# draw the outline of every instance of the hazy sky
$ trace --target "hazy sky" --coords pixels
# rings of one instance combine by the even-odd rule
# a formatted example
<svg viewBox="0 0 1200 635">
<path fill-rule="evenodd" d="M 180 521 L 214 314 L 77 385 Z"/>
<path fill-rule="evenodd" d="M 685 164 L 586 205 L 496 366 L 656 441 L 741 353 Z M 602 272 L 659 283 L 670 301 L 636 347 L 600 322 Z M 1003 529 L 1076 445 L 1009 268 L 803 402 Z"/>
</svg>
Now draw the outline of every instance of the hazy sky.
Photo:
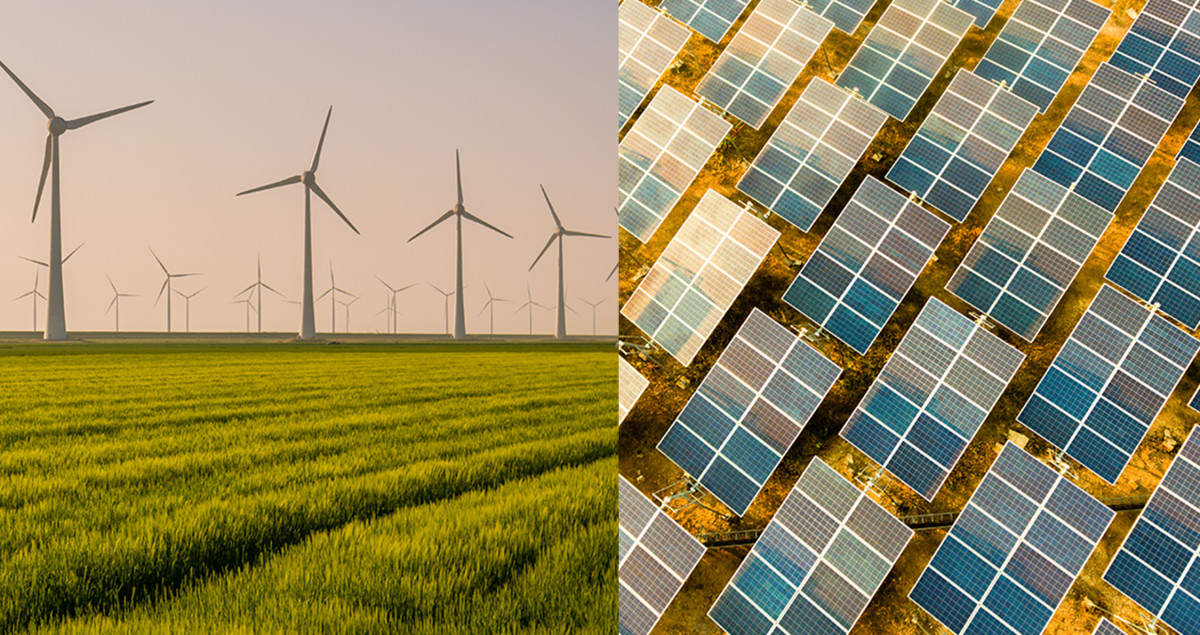
<svg viewBox="0 0 1200 635">
<path fill-rule="evenodd" d="M 122 291 L 142 296 L 122 301 L 121 330 L 165 330 L 165 301 L 153 307 L 163 277 L 148 248 L 152 247 L 172 270 L 206 274 L 176 282 L 182 292 L 208 287 L 192 301 L 192 330 L 239 331 L 246 325 L 243 305 L 230 304 L 233 295 L 254 281 L 255 256 L 261 250 L 265 282 L 295 300 L 301 293 L 303 186 L 294 186 L 237 198 L 237 192 L 298 174 L 310 164 L 328 106 L 334 109 L 317 181 L 363 234 L 358 237 L 314 196 L 315 293 L 328 287 L 328 263 L 333 262 L 339 287 L 363 296 L 351 311 L 355 331 L 384 330 L 386 292 L 375 274 L 395 286 L 422 283 L 401 295 L 401 332 L 442 332 L 443 298 L 424 283 L 453 287 L 454 231 L 450 221 L 409 244 L 405 241 L 455 204 L 454 151 L 461 148 L 467 210 L 515 236 L 513 241 L 468 222 L 464 226 L 467 325 L 471 332 L 486 332 L 484 279 L 496 295 L 524 302 L 527 281 L 537 302 L 554 305 L 556 259 L 548 253 L 531 275 L 526 271 L 554 227 L 537 186 L 544 184 L 567 228 L 615 236 L 615 3 L 469 0 L 462 2 L 208 0 L 202 2 L 42 0 L 8 5 L 0 25 L 0 58 L 61 116 L 70 119 L 154 98 L 155 104 L 63 135 L 61 142 L 64 254 L 84 240 L 86 245 L 64 268 L 68 331 L 112 329 L 106 271 Z M 46 133 L 46 119 L 7 77 L 0 74 L 0 331 L 31 328 L 31 302 L 10 300 L 32 288 L 36 266 L 17 257 L 48 258 L 49 185 L 36 223 L 30 223 Z M 617 257 L 616 240 L 569 240 L 566 259 L 570 332 L 591 332 L 591 311 L 581 300 L 608 298 L 597 324 L 601 333 L 616 333 L 615 280 L 604 283 Z M 264 328 L 294 332 L 299 326 L 299 308 L 266 295 Z M 497 332 L 526 332 L 526 317 L 512 313 L 518 304 L 501 304 L 495 318 Z M 316 305 L 318 332 L 328 332 L 330 310 L 326 299 Z M 535 331 L 553 332 L 553 313 L 535 313 Z M 175 298 L 175 330 L 183 331 L 182 300 Z M 45 304 L 38 308 L 39 329 L 44 327 Z"/>
</svg>

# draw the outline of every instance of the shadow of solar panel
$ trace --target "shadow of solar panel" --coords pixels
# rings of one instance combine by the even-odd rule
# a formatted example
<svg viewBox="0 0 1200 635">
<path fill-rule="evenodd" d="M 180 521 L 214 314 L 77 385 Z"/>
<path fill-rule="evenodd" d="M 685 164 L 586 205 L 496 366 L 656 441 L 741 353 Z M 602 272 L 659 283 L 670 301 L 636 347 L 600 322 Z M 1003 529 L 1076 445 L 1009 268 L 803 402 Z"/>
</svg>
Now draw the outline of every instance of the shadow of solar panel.
<svg viewBox="0 0 1200 635">
<path fill-rule="evenodd" d="M 753 310 L 658 445 L 660 451 L 699 481 L 710 492 L 738 515 L 744 514 L 840 374 L 841 368 L 760 310 Z"/>
<path fill-rule="evenodd" d="M 1173 629 L 1184 635 L 1200 634 L 1200 561 L 1200 435 L 1194 427 L 1103 576 L 1104 580 Z"/>
<path fill-rule="evenodd" d="M 729 122 L 698 104 L 670 86 L 664 85 L 621 141 L 619 147 L 619 225 L 643 242 L 648 241 L 694 179 L 731 127 Z"/>
<path fill-rule="evenodd" d="M 1158 304 L 1161 311 L 1193 330 L 1200 326 L 1200 166 L 1184 157 L 1175 166 L 1106 274 L 1107 279 L 1147 302 Z"/>
<path fill-rule="evenodd" d="M 1197 164 L 1200 164 L 1200 123 L 1198 123 L 1183 145 L 1176 159 L 1177 161 L 1181 159 L 1185 158 Z"/>
<path fill-rule="evenodd" d="M 832 28 L 832 22 L 790 0 L 762 0 L 696 88 L 696 94 L 756 129 L 761 126 L 787 90 L 795 81 L 813 54 Z"/>
<path fill-rule="evenodd" d="M 948 224 L 872 176 L 867 176 L 784 295 L 783 300 L 821 327 L 860 353 L 867 351 L 929 260 L 949 229 Z"/>
<path fill-rule="evenodd" d="M 1099 292 L 1016 419 L 1111 484 L 1116 481 L 1200 347 L 1200 341 L 1107 284 Z"/>
<path fill-rule="evenodd" d="M 1036 635 L 1042 632 L 1107 528 L 1115 513 L 1017 446 L 1008 441 L 911 591 L 908 597 L 953 633 L 986 633 L 1015 632 Z"/>
<path fill-rule="evenodd" d="M 887 175 L 887 179 L 918 196 L 935 208 L 960 222 L 965 219 L 1007 158 L 1037 112 L 1036 106 L 965 69 L 960 70 Z"/>
<path fill-rule="evenodd" d="M 835 28 L 847 34 L 853 34 L 867 14 L 874 5 L 876 0 L 814 0 L 808 3 L 810 8 L 818 14 L 832 21 Z"/>
<path fill-rule="evenodd" d="M 1025 358 L 1022 353 L 935 298 L 931 297 L 839 434 L 927 500 L 932 500 Z"/>
<path fill-rule="evenodd" d="M 1112 220 L 1113 214 L 1086 200 L 1078 194 L 1027 168 L 1008 194 L 947 284 L 947 290 L 1026 340 L 1032 342 Z"/>
<path fill-rule="evenodd" d="M 624 421 L 630 411 L 634 406 L 650 382 L 638 371 L 622 357 L 619 357 L 619 423 Z"/>
<path fill-rule="evenodd" d="M 619 634 L 624 635 L 647 635 L 669 605 L 704 554 L 705 547 L 659 508 L 621 475 L 619 479 Z"/>
<path fill-rule="evenodd" d="M 862 97 L 896 119 L 904 120 L 969 28 L 974 19 L 972 15 L 938 0 L 894 0 L 877 23 L 836 81 L 838 86 L 847 90 L 857 90 Z"/>
<path fill-rule="evenodd" d="M 810 633 L 847 633 L 855 624 L 914 532 L 817 457 L 813 459 L 709 612 L 709 616 L 729 634 L 768 633 L 783 635 L 806 635 Z"/>
<path fill-rule="evenodd" d="M 1086 52 L 1111 14 L 1111 10 L 1088 0 L 1023 0 L 979 62 L 974 71 L 979 76 L 995 82 L 1004 82 L 1013 93 L 1036 105 L 1044 114 Z"/>
<path fill-rule="evenodd" d="M 1115 211 L 1182 107 L 1183 100 L 1159 88 L 1147 79 L 1135 76 L 1108 63 L 1102 63 L 1042 152 L 1032 169 L 1065 186 L 1075 185 L 1075 192 L 1109 211 Z"/>
<path fill-rule="evenodd" d="M 638 0 L 627 0 L 619 6 L 618 130 L 622 129 L 675 58 L 690 36 L 690 32 L 684 27 Z"/>
<path fill-rule="evenodd" d="M 660 7 L 678 20 L 712 41 L 719 43 L 747 5 L 750 0 L 662 0 Z"/>
<path fill-rule="evenodd" d="M 740 181 L 737 188 L 803 231 L 808 230 L 850 173 L 886 120 L 886 114 L 820 78 L 813 78 Z"/>
<path fill-rule="evenodd" d="M 1129 73 L 1147 77 L 1158 87 L 1181 99 L 1185 99 L 1200 77 L 1200 5 L 1194 0 L 1149 0 L 1109 60 L 1111 64 Z"/>
</svg>

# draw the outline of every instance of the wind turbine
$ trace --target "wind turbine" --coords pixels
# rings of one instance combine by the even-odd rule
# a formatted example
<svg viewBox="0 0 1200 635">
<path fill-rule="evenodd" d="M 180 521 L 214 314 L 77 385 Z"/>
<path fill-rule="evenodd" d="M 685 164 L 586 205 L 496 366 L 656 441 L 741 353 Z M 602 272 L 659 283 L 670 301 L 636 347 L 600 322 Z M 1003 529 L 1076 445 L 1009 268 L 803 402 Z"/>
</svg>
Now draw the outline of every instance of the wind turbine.
<svg viewBox="0 0 1200 635">
<path fill-rule="evenodd" d="M 202 275 L 198 273 L 194 273 L 172 274 L 165 266 L 152 249 L 149 249 L 166 276 L 156 299 L 155 306 L 159 303 L 165 290 L 167 297 L 167 333 L 171 333 L 171 315 L 172 303 L 171 299 L 172 291 L 172 280 L 175 278 L 188 277 Z"/>
<path fill-rule="evenodd" d="M 115 308 L 115 332 L 119 332 L 119 303 L 121 298 L 126 297 L 138 297 L 134 294 L 121 294 L 107 273 L 106 275 L 114 294 L 113 298 L 106 312 L 107 313 Z"/>
<path fill-rule="evenodd" d="M 337 287 L 335 283 L 335 279 L 332 264 L 330 264 L 330 276 L 331 286 L 319 296 L 315 300 L 323 299 L 327 295 L 331 295 L 331 333 L 336 333 L 336 319 L 337 293 L 341 293 L 347 295 L 354 295 Z"/>
<path fill-rule="evenodd" d="M 455 207 L 445 213 L 431 224 L 410 238 L 407 242 L 411 242 L 421 235 L 452 217 L 456 218 L 457 245 L 456 260 L 456 316 L 454 336 L 458 340 L 466 337 L 465 316 L 463 293 L 463 261 L 462 238 L 462 222 L 465 218 L 512 239 L 511 235 L 485 222 L 469 213 L 464 206 L 459 154 L 456 149 L 457 201 Z"/>
<path fill-rule="evenodd" d="M 257 308 L 254 310 L 257 315 L 257 323 L 258 333 L 262 333 L 262 291 L 265 289 L 274 293 L 281 298 L 285 298 L 282 294 L 268 285 L 262 282 L 261 267 L 261 254 L 259 254 L 257 261 L 257 273 L 256 282 L 250 285 L 234 296 L 235 299 L 243 294 L 250 293 L 247 297 L 247 301 L 257 293 Z"/>
<path fill-rule="evenodd" d="M 190 300 L 201 292 L 206 289 L 203 288 L 190 294 L 186 294 L 177 290 L 173 291 L 185 299 L 185 332 L 190 334 Z"/>
<path fill-rule="evenodd" d="M 251 328 L 250 315 L 252 311 L 257 312 L 254 308 L 252 298 L 252 296 L 248 295 L 244 298 L 232 301 L 231 304 L 244 304 L 246 307 L 246 332 L 250 334 Z M 260 328 L 259 332 L 261 333 L 261 320 L 260 323 Z"/>
<path fill-rule="evenodd" d="M 600 305 L 606 302 L 607 298 L 603 298 L 597 302 L 593 302 L 583 298 L 583 302 L 589 305 L 592 309 L 592 335 L 595 336 L 596 334 L 596 308 Z"/>
<path fill-rule="evenodd" d="M 488 297 L 488 301 L 484 306 L 480 313 L 480 316 L 485 310 L 491 309 L 490 318 L 490 325 L 489 334 L 494 336 L 494 312 L 495 304 L 499 302 L 512 302 L 510 300 L 493 296 L 485 280 L 485 287 Z"/>
<path fill-rule="evenodd" d="M 314 193 L 334 211 L 356 234 L 360 233 L 357 229 L 331 200 L 318 185 L 315 178 L 332 111 L 332 105 L 328 113 L 315 155 L 309 169 L 301 174 L 270 184 L 238 193 L 237 196 L 263 191 L 279 187 L 304 183 L 305 189 L 303 293 L 302 298 L 302 321 L 299 335 L 299 339 L 314 339 L 316 335 L 313 290 L 312 265 L 311 196 Z"/>
<path fill-rule="evenodd" d="M 568 308 L 564 299 L 564 265 L 563 238 L 567 236 L 602 238 L 611 238 L 608 236 L 582 232 L 565 229 L 556 213 L 544 188 L 540 187 L 553 218 L 556 227 L 543 249 L 535 259 L 529 270 L 531 271 L 554 242 L 558 241 L 558 301 L 556 335 L 556 339 L 561 340 L 566 339 L 566 321 L 564 307 Z"/>
<path fill-rule="evenodd" d="M 551 308 L 543 305 L 532 300 L 530 288 L 527 283 L 527 302 L 519 307 L 515 312 L 519 312 L 528 308 L 529 334 L 533 335 L 532 312 L 533 308 L 538 307 L 547 310 Z"/>
<path fill-rule="evenodd" d="M 12 300 L 14 302 L 33 295 L 33 331 L 37 332 L 37 309 L 38 299 L 46 300 L 46 297 L 39 290 L 40 269 L 35 272 L 35 283 L 32 290 L 17 297 Z"/>
<path fill-rule="evenodd" d="M 449 301 L 450 297 L 456 295 L 456 292 L 449 292 L 444 291 L 431 283 L 427 283 L 437 291 L 444 296 L 445 305 L 444 303 L 445 319 L 446 323 L 445 328 L 445 332 L 448 336 L 450 333 L 449 318 Z"/>
<path fill-rule="evenodd" d="M 392 329 L 392 333 L 396 335 L 397 329 L 396 316 L 398 312 L 397 296 L 401 292 L 417 285 L 414 283 L 398 288 L 393 288 L 385 281 L 377 275 L 376 278 L 390 291 L 390 301 L 389 306 L 392 316 L 391 323 Z"/>
<path fill-rule="evenodd" d="M 346 301 L 339 301 L 345 307 L 345 333 L 350 333 L 350 307 L 361 298 L 359 296 L 352 296 L 353 299 Z"/>
<path fill-rule="evenodd" d="M 19 258 L 31 263 L 38 265 L 41 267 L 49 269 L 49 263 L 24 256 L 19 256 Z M 62 264 L 66 264 L 72 256 L 82 248 L 86 242 L 79 245 L 66 256 L 62 260 Z"/>
</svg>

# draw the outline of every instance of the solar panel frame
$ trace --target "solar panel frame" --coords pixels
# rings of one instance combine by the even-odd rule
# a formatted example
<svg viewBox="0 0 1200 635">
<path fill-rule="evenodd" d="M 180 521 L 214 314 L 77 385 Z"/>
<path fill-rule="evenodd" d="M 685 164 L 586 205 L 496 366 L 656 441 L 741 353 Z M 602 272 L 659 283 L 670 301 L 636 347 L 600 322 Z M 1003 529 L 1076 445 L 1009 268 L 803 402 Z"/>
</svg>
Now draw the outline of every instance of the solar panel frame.
<svg viewBox="0 0 1200 635">
<path fill-rule="evenodd" d="M 1185 158 L 1197 164 L 1200 164 L 1200 121 L 1198 123 L 1184 143 L 1176 157 L 1177 161 Z"/>
<path fill-rule="evenodd" d="M 649 380 L 645 377 L 634 367 L 622 357 L 618 356 L 619 362 L 618 382 L 619 388 L 619 416 L 618 423 L 622 423 L 636 404 L 649 384 Z"/>
<path fill-rule="evenodd" d="M 636 110 L 641 105 L 690 37 L 692 31 L 638 0 L 626 0 L 618 8 L 618 130 L 623 129 Z"/>
<path fill-rule="evenodd" d="M 750 0 L 662 0 L 660 7 L 676 19 L 715 43 L 719 43 L 749 3 Z"/>
<path fill-rule="evenodd" d="M 919 197 L 934 208 L 959 222 L 965 220 L 1015 147 L 1037 112 L 1035 105 L 966 69 L 960 69 L 921 126 L 887 173 L 888 180 Z"/>
<path fill-rule="evenodd" d="M 1109 60 L 1111 64 L 1130 73 L 1147 77 L 1162 89 L 1185 100 L 1200 78 L 1200 3 L 1196 0 L 1149 0 L 1124 36 Z"/>
<path fill-rule="evenodd" d="M 682 364 L 688 366 L 761 264 L 779 236 L 779 232 L 714 190 L 708 190 L 622 308 L 621 313 Z"/>
<path fill-rule="evenodd" d="M 766 314 L 754 308 L 656 447 L 738 515 L 743 516 L 841 374 L 842 368 Z"/>
</svg>

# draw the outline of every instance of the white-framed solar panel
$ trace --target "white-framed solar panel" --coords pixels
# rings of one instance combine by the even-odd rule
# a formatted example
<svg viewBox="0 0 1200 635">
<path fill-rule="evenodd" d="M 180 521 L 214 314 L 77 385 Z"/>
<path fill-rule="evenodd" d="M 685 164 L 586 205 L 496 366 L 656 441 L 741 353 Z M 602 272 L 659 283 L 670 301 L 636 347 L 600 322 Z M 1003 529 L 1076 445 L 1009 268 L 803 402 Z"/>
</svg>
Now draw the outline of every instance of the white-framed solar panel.
<svg viewBox="0 0 1200 635">
<path fill-rule="evenodd" d="M 1093 635 L 1127 635 L 1120 628 L 1106 618 L 1102 618 L 1093 632 Z"/>
<path fill-rule="evenodd" d="M 1200 123 L 1198 123 L 1186 140 L 1176 158 L 1177 161 L 1184 158 L 1192 161 L 1193 163 L 1200 164 Z"/>
<path fill-rule="evenodd" d="M 623 129 L 631 116 L 642 103 L 676 57 L 691 35 L 688 29 L 639 0 L 626 0 L 619 6 L 618 51 L 619 55 L 618 74 L 618 130 Z"/>
<path fill-rule="evenodd" d="M 749 3 L 749 0 L 662 0 L 660 7 L 682 23 L 688 26 L 713 42 L 719 43 Z"/>
<path fill-rule="evenodd" d="M 877 0 L 805 0 L 810 9 L 833 22 L 835 28 L 847 34 L 853 34 Z"/>
<path fill-rule="evenodd" d="M 619 387 L 619 423 L 623 422 L 648 386 L 649 382 L 640 372 L 622 357 L 618 356 L 619 362 L 619 371 L 618 375 Z"/>
<path fill-rule="evenodd" d="M 1200 0 L 1148 0 L 1110 58 L 1110 63 L 1132 74 L 1146 77 L 1160 88 L 1182 99 L 1187 97 L 1200 78 Z"/>
</svg>

